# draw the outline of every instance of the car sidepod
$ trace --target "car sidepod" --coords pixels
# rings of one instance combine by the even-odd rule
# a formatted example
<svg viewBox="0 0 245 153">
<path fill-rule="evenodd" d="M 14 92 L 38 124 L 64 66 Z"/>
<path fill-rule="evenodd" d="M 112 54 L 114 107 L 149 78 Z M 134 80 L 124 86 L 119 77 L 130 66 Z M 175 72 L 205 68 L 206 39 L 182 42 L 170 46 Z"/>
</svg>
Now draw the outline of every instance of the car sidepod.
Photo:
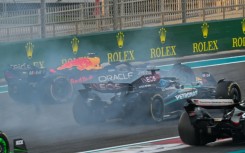
<svg viewBox="0 0 245 153">
<path fill-rule="evenodd" d="M 184 102 L 185 104 L 186 99 L 196 97 L 198 94 L 198 90 L 194 88 L 188 88 L 184 89 L 180 89 L 172 91 L 170 94 L 166 95 L 166 93 L 165 92 L 163 96 L 164 98 L 164 103 L 166 114 L 168 114 L 174 111 L 179 110 L 183 110 Z"/>
</svg>

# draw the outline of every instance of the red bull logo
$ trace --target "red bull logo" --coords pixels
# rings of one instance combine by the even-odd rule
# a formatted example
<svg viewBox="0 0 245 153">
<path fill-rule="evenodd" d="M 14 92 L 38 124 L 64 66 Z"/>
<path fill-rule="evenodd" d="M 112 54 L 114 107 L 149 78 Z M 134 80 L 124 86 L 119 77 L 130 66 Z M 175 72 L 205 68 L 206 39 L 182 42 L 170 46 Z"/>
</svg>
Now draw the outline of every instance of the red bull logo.
<svg viewBox="0 0 245 153">
<path fill-rule="evenodd" d="M 83 83 L 85 82 L 93 79 L 93 76 L 86 77 L 85 76 L 81 77 L 78 79 L 72 79 L 74 78 L 70 79 L 70 83 L 72 84 L 76 84 Z"/>
<path fill-rule="evenodd" d="M 86 70 L 95 70 L 102 69 L 101 65 L 100 64 L 100 58 L 98 57 L 79 57 L 79 58 L 69 61 L 57 68 L 57 70 L 61 70 L 68 69 L 75 67 L 79 70 L 81 71 Z"/>
</svg>

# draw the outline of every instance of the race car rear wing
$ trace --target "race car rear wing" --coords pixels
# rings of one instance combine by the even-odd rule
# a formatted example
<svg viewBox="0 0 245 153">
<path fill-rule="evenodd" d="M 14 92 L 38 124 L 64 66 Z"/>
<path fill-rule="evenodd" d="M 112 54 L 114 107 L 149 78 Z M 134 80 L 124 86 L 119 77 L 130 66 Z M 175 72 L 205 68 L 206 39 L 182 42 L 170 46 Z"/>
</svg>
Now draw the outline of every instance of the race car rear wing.
<svg viewBox="0 0 245 153">
<path fill-rule="evenodd" d="M 188 107 L 200 107 L 208 109 L 218 109 L 231 108 L 235 107 L 236 104 L 233 99 L 187 99 L 188 106 L 185 106 L 185 108 Z"/>
<path fill-rule="evenodd" d="M 235 104 L 233 100 L 234 99 L 191 99 L 191 102 L 198 106 L 211 106 L 209 107 L 215 106 L 213 107 L 220 106 L 230 106 Z"/>
</svg>

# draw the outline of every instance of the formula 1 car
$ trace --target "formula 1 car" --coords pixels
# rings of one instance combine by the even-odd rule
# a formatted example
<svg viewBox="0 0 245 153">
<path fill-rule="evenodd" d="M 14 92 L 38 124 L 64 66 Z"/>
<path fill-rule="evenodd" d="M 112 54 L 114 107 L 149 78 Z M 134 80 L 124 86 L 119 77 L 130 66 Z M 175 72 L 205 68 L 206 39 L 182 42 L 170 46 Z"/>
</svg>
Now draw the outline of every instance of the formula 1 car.
<svg viewBox="0 0 245 153">
<path fill-rule="evenodd" d="M 23 64 L 23 65 L 15 67 L 11 66 L 6 70 L 4 72 L 5 80 L 7 81 L 8 87 L 8 92 L 10 97 L 16 101 L 28 103 L 37 100 L 42 99 L 43 101 L 60 103 L 65 101 L 69 98 L 73 91 L 73 88 L 66 76 L 62 75 L 58 75 L 50 73 L 46 68 L 39 68 L 32 65 L 27 64 Z"/>
<path fill-rule="evenodd" d="M 79 94 L 76 99 L 73 108 L 74 119 L 80 124 L 93 123 L 119 118 L 131 122 L 135 122 L 149 120 L 157 122 L 160 122 L 167 118 L 176 117 L 180 115 L 180 112 L 183 108 L 184 101 L 188 98 L 196 97 L 205 98 L 214 98 L 215 91 L 215 87 L 211 86 L 204 86 L 209 82 L 213 81 L 211 75 L 207 75 L 206 71 L 203 76 L 204 84 L 200 85 L 197 84 L 193 85 L 195 78 L 193 71 L 187 66 L 180 64 L 175 64 L 172 69 L 161 76 L 158 69 L 150 69 L 151 74 L 143 75 L 131 83 L 115 83 L 111 81 L 104 83 L 84 83 L 84 88 L 79 90 Z M 181 78 L 181 81 L 176 78 Z"/>
<path fill-rule="evenodd" d="M 101 82 L 115 81 L 113 82 L 122 81 L 128 81 L 132 80 L 140 75 L 146 71 L 137 70 L 137 68 L 129 63 L 125 62 L 119 62 L 107 65 L 103 67 L 98 66 L 92 70 L 91 66 L 82 64 L 84 67 L 79 66 L 79 60 L 86 63 L 89 63 L 89 61 L 97 60 L 97 57 L 89 57 L 87 58 L 81 58 L 75 59 L 60 66 L 55 69 L 39 68 L 29 64 L 24 64 L 17 66 L 9 66 L 4 72 L 5 79 L 8 85 L 8 92 L 11 98 L 16 101 L 25 102 L 31 102 L 38 99 L 48 102 L 62 103 L 70 100 L 73 94 L 74 89 L 76 91 L 82 87 L 82 83 L 89 82 Z"/>
<path fill-rule="evenodd" d="M 4 75 L 8 85 L 8 92 L 11 98 L 16 101 L 25 102 L 29 102 L 38 99 L 59 103 L 61 103 L 70 100 L 74 90 L 76 91 L 81 88 L 81 84 L 87 82 L 104 82 L 113 81 L 115 82 L 120 81 L 124 81 L 129 82 L 139 76 L 146 71 L 138 70 L 138 67 L 134 66 L 129 63 L 125 62 L 116 62 L 112 64 L 108 64 L 104 66 L 95 66 L 93 69 L 89 61 L 98 60 L 98 57 L 87 57 L 85 58 L 81 57 L 68 62 L 60 66 L 55 69 L 39 68 L 29 64 L 24 64 L 17 66 L 9 66 L 7 70 L 4 71 Z M 140 68 L 146 65 L 141 65 Z M 82 63 L 82 66 L 78 65 Z"/>
<path fill-rule="evenodd" d="M 216 99 L 188 99 L 186 105 L 184 106 L 185 110 L 181 117 L 179 121 L 178 128 L 179 133 L 181 140 L 185 143 L 189 145 L 204 145 L 208 143 L 216 141 L 217 139 L 226 138 L 233 138 L 233 141 L 238 142 L 245 142 L 245 101 L 241 99 L 241 92 L 239 86 L 236 82 L 231 81 L 219 80 L 216 91 Z"/>
<path fill-rule="evenodd" d="M 8 85 L 8 92 L 11 98 L 16 101 L 25 102 L 31 102 L 38 99 L 48 102 L 62 103 L 70 100 L 74 92 L 81 88 L 81 84 L 85 82 L 95 82 L 122 81 L 127 81 L 132 80 L 139 76 L 144 74 L 140 73 L 146 71 L 137 71 L 138 66 L 134 66 L 127 62 L 115 62 L 112 64 L 107 64 L 103 66 L 100 65 L 100 58 L 95 56 L 93 53 L 89 53 L 88 57 L 79 57 L 69 61 L 55 68 L 47 69 L 49 68 L 40 68 L 27 63 L 15 65 L 10 65 L 4 72 L 5 79 Z M 145 66 L 144 64 L 141 64 L 141 68 Z"/>
<path fill-rule="evenodd" d="M 130 83 L 143 75 L 150 75 L 150 71 L 146 71 L 148 63 L 133 64 L 126 62 L 116 62 L 102 66 L 100 64 L 100 59 L 92 54 L 87 57 L 80 57 L 67 62 L 60 66 L 55 69 L 39 68 L 29 64 L 26 64 L 11 66 L 3 72 L 8 85 L 8 92 L 11 98 L 16 101 L 25 102 L 32 102 L 38 100 L 48 103 L 61 103 L 71 101 L 75 94 L 76 96 L 76 91 L 83 88 L 83 83 L 105 83 L 109 82 L 118 83 Z M 161 76 L 169 76 L 178 78 L 179 82 L 183 84 L 195 82 L 196 80 L 195 76 L 192 70 L 188 67 L 181 64 L 175 64 L 173 69 L 167 72 L 162 70 Z M 203 80 L 213 77 L 208 76 L 206 77 L 202 77 L 202 83 L 208 84 Z M 180 74 L 185 71 L 185 75 Z M 205 81 L 210 83 L 215 81 Z"/>
<path fill-rule="evenodd" d="M 6 135 L 0 131 L 0 153 L 11 153 L 8 139 Z M 23 139 L 14 139 L 14 148 L 13 153 L 26 153 L 28 152 L 24 141 Z"/>
</svg>

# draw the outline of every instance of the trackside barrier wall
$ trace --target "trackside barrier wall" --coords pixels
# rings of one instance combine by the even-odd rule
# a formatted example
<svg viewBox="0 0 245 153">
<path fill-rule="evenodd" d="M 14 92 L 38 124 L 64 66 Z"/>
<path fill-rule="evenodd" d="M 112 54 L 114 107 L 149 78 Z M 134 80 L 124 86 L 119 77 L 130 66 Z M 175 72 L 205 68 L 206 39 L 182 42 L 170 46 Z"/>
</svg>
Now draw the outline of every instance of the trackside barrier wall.
<svg viewBox="0 0 245 153">
<path fill-rule="evenodd" d="M 149 27 L 139 29 L 135 29 L 102 33 L 55 38 L 56 39 L 50 39 L 34 40 L 30 42 L 6 43 L 0 43 L 0 51 L 1 77 L 3 77 L 3 72 L 7 67 L 9 65 L 20 68 L 24 68 L 28 63 L 43 68 L 54 68 L 64 63 L 77 57 L 85 57 L 90 53 L 95 53 L 95 55 L 101 59 L 100 63 L 108 62 L 127 61 L 131 62 L 140 61 L 146 61 L 167 58 L 208 53 L 212 53 L 229 50 L 241 49 L 245 47 L 245 19 L 240 18 L 238 19 L 228 20 L 197 23 L 174 25 L 169 26 Z"/>
</svg>

